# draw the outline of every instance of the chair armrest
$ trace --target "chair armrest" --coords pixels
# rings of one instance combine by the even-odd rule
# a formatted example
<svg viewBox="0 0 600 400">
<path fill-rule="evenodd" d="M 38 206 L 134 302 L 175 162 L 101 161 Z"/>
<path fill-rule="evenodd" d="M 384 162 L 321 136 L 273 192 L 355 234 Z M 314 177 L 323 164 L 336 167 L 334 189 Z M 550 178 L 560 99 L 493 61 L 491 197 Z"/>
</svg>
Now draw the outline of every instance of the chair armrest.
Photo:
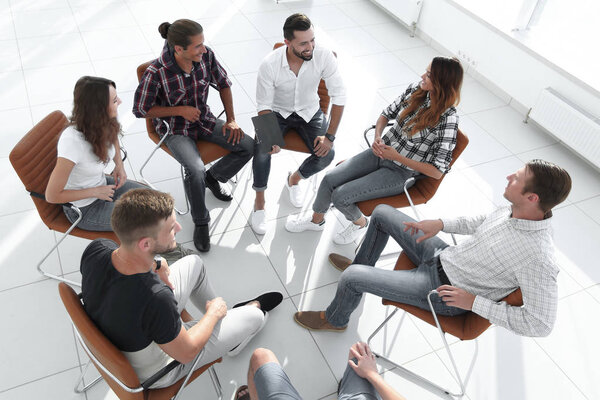
<svg viewBox="0 0 600 400">
<path fill-rule="evenodd" d="M 375 129 L 376 125 L 372 125 L 365 130 L 363 135 L 366 142 L 369 147 L 371 147 L 371 143 L 369 141 L 367 137 L 368 132 L 371 130 Z M 388 122 L 386 126 L 388 127 L 393 125 L 395 123 L 393 122 Z"/>
</svg>

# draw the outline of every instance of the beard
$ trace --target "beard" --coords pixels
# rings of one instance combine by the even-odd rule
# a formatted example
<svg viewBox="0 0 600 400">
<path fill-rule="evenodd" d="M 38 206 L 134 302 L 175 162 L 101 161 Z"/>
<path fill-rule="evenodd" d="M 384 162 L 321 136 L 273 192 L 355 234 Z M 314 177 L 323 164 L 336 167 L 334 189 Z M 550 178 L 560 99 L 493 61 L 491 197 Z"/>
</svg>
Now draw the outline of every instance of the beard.
<svg viewBox="0 0 600 400">
<path fill-rule="evenodd" d="M 162 254 L 170 252 L 176 249 L 177 245 L 177 244 L 174 240 L 171 244 L 164 246 L 156 245 L 152 252 L 155 254 Z"/>
<path fill-rule="evenodd" d="M 311 51 L 310 55 L 306 56 L 299 52 L 297 52 L 292 46 L 292 51 L 294 55 L 300 58 L 305 61 L 309 61 L 313 58 L 313 54 Z"/>
</svg>

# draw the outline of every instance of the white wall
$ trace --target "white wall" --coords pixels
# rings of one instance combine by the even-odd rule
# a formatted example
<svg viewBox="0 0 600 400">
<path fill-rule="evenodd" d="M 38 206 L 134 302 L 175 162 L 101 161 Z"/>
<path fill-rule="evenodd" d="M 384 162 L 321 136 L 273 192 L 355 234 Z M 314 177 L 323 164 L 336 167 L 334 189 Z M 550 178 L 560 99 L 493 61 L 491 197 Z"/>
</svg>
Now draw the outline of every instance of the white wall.
<svg viewBox="0 0 600 400">
<path fill-rule="evenodd" d="M 543 88 L 551 87 L 573 102 L 600 119 L 600 94 L 554 67 L 549 65 L 523 48 L 513 40 L 478 19 L 448 0 L 424 0 L 417 29 L 453 54 L 458 55 L 459 50 L 469 55 L 476 63 L 475 70 L 493 84 L 499 87 L 517 102 L 516 106 L 532 107 Z M 582 51 L 594 51 L 594 49 L 582 49 Z"/>
</svg>

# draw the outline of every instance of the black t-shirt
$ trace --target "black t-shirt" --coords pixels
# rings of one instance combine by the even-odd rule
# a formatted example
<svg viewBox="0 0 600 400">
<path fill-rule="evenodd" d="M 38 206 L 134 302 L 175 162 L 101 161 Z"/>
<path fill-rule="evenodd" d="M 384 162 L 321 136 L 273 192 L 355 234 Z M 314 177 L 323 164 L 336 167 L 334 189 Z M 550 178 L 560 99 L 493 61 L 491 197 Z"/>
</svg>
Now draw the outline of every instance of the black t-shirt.
<svg viewBox="0 0 600 400">
<path fill-rule="evenodd" d="M 176 338 L 181 328 L 181 321 L 177 309 L 177 303 L 171 289 L 161 281 L 156 273 L 150 272 L 131 275 L 123 275 L 114 268 L 111 259 L 111 254 L 117 247 L 116 243 L 107 239 L 95 239 L 84 251 L 81 262 L 82 288 L 84 307 L 90 317 L 113 344 L 122 351 L 133 352 L 144 349 L 153 341 L 159 344 L 168 343 Z"/>
</svg>

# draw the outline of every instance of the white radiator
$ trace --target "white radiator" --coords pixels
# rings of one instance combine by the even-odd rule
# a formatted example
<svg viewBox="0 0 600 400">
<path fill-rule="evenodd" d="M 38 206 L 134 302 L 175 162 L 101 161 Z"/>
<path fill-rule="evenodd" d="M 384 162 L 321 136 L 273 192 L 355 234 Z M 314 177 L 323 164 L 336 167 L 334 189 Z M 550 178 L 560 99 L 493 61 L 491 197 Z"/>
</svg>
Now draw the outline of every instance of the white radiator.
<svg viewBox="0 0 600 400">
<path fill-rule="evenodd" d="M 600 124 L 596 121 L 592 115 L 587 112 L 563 97 L 551 88 L 547 88 L 542 90 L 534 107 L 530 110 L 529 117 L 542 127 L 547 130 L 568 146 L 597 167 L 600 168 Z"/>
<path fill-rule="evenodd" d="M 372 0 L 372 1 L 391 14 L 407 26 L 411 31 L 413 37 L 419 17 L 423 1 L 424 0 Z"/>
</svg>

